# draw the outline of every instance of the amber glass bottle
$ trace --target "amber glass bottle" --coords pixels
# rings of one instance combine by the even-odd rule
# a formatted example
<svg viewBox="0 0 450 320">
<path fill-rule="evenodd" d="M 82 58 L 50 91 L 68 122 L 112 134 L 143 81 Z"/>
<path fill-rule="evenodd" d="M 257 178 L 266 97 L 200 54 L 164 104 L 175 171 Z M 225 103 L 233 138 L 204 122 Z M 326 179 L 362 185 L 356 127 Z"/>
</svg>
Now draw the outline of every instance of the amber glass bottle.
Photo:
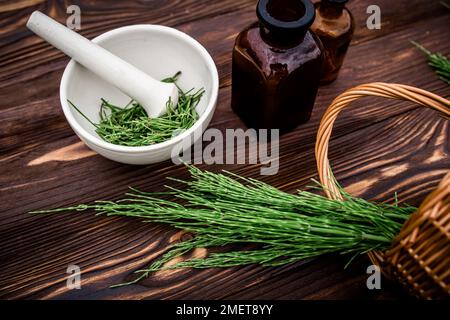
<svg viewBox="0 0 450 320">
<path fill-rule="evenodd" d="M 321 79 L 321 84 L 326 84 L 335 80 L 342 65 L 354 31 L 354 23 L 352 15 L 345 5 L 348 0 L 323 0 L 315 4 L 316 10 L 316 18 L 311 29 L 320 39 L 324 47 L 324 51 L 325 55 L 323 71 Z"/>
<path fill-rule="evenodd" d="M 313 4 L 308 0 L 259 0 L 257 7 L 257 14 L 259 21 L 254 23 L 242 31 L 237 37 L 233 51 L 232 62 L 232 108 L 248 127 L 258 129 L 280 129 L 281 134 L 310 119 L 319 83 L 323 57 L 322 48 L 319 40 L 309 29 L 314 20 L 315 12 Z"/>
</svg>

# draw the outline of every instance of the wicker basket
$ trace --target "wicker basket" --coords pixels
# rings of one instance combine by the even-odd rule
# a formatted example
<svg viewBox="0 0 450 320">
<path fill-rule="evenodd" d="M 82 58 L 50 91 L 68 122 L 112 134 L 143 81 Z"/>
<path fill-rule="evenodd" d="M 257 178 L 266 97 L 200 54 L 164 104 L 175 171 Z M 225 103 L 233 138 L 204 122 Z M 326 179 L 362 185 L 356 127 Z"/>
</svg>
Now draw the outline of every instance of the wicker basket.
<svg viewBox="0 0 450 320">
<path fill-rule="evenodd" d="M 404 225 L 398 236 L 394 240 L 389 250 L 382 252 L 370 252 L 369 256 L 372 262 L 380 267 L 384 275 L 401 283 L 415 296 L 426 299 L 450 299 L 450 170 L 444 177 L 435 191 L 428 195 L 419 208 Z M 328 177 L 333 177 L 328 158 L 328 147 L 333 125 L 339 113 L 353 101 L 366 96 L 376 96 L 394 99 L 411 101 L 440 112 L 447 120 L 450 116 L 450 101 L 427 91 L 406 85 L 382 83 L 370 83 L 347 90 L 336 98 L 331 104 L 323 116 L 317 136 L 315 154 L 321 183 L 328 189 L 326 193 L 329 198 L 342 199 L 336 181 Z"/>
</svg>

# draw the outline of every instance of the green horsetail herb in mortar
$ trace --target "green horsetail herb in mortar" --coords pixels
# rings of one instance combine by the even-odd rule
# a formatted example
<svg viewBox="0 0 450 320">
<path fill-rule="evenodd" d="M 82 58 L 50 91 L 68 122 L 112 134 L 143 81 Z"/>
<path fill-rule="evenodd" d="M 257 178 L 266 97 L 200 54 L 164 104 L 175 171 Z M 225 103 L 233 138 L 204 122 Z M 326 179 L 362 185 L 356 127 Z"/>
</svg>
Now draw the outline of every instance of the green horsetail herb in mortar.
<svg viewBox="0 0 450 320">
<path fill-rule="evenodd" d="M 185 93 L 176 83 L 182 72 L 178 72 L 173 76 L 161 81 L 173 83 L 177 86 L 179 93 L 179 99 L 176 108 L 170 100 L 167 103 L 167 113 L 157 118 L 149 118 L 145 110 L 140 104 L 133 100 L 123 107 L 116 106 L 102 98 L 99 115 L 101 121 L 97 124 L 92 121 L 79 110 L 72 102 L 68 100 L 69 104 L 75 109 L 96 128 L 96 133 L 104 140 L 114 144 L 126 146 L 144 146 L 159 143 L 170 139 L 184 130 L 189 129 L 197 121 L 199 117 L 195 109 L 204 93 L 203 89 L 195 91 L 192 89 Z"/>
<path fill-rule="evenodd" d="M 90 210 L 110 216 L 124 216 L 171 225 L 175 227 L 194 234 L 192 239 L 174 244 L 168 252 L 145 269 L 136 271 L 138 277 L 132 281 L 118 286 L 137 282 L 158 270 L 187 267 L 200 268 L 230 267 L 252 264 L 260 264 L 266 266 L 278 266 L 329 253 L 349 254 L 352 258 L 372 250 L 382 250 L 388 248 L 404 223 L 416 209 L 407 205 L 373 203 L 350 195 L 341 189 L 345 201 L 333 200 L 317 194 L 301 190 L 296 194 L 290 194 L 257 180 L 244 178 L 229 172 L 224 175 L 201 170 L 193 166 L 188 166 L 191 176 L 191 181 L 173 180 L 181 183 L 186 187 L 179 189 L 168 187 L 169 191 L 165 193 L 147 193 L 134 189 L 119 201 L 98 201 L 92 204 L 83 204 L 71 207 L 34 212 L 39 213 L 76 212 Z M 220 247 L 238 243 L 256 245 L 253 250 L 228 249 L 223 252 L 214 252 L 203 258 L 193 258 L 172 264 L 167 263 L 197 248 Z M 161 195 L 171 195 L 174 200 L 168 200 Z"/>
</svg>

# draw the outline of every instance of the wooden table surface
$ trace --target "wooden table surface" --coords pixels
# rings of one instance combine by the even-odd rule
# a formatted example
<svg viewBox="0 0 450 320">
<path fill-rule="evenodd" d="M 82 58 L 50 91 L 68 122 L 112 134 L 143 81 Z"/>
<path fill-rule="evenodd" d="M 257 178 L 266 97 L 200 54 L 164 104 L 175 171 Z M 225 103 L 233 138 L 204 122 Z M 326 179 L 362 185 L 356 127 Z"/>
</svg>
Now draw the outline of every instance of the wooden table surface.
<svg viewBox="0 0 450 320">
<path fill-rule="evenodd" d="M 0 298 L 163 299 L 339 299 L 388 299 L 409 297 L 396 285 L 383 278 L 381 290 L 369 291 L 366 286 L 368 259 L 363 256 L 344 270 L 347 258 L 328 256 L 275 268 L 266 268 L 254 265 L 228 269 L 161 271 L 138 284 L 117 289 L 108 287 L 130 278 L 133 271 L 146 266 L 180 238 L 180 233 L 169 227 L 127 218 L 97 217 L 90 213 L 35 216 L 27 213 L 32 210 L 65 206 L 102 199 L 118 199 L 130 185 L 148 191 L 162 190 L 166 177 L 187 178 L 184 166 L 175 166 L 170 161 L 148 166 L 134 166 L 115 163 L 93 153 L 78 139 L 65 120 L 59 102 L 58 89 L 63 70 L 69 59 L 26 29 L 25 24 L 32 10 L 40 10 L 64 22 L 69 1 L 18 0 L 0 2 L 0 292 Z M 308 123 L 280 138 L 280 172 L 273 176 L 259 176 L 259 165 L 231 165 L 199 166 L 215 172 L 225 168 L 239 174 L 260 179 L 289 192 L 305 186 L 317 174 L 313 152 L 316 132 L 321 115 L 334 97 L 346 89 L 359 84 L 376 81 L 403 83 L 422 88 L 449 98 L 449 87 L 437 78 L 427 65 L 424 56 L 408 42 L 414 39 L 435 52 L 450 53 L 450 11 L 434 0 L 376 0 L 381 9 L 382 25 L 380 30 L 366 29 L 367 8 L 373 1 L 353 0 L 348 4 L 356 19 L 356 31 L 338 81 L 320 88 L 312 118 Z M 395 191 L 401 200 L 416 205 L 434 188 L 449 166 L 449 124 L 436 114 L 411 103 L 369 97 L 343 113 L 336 123 L 331 143 L 330 157 L 338 180 L 353 194 L 372 200 L 392 200 Z M 73 1 L 81 6 L 81 34 L 91 38 L 111 29 L 132 24 L 152 23 L 175 27 L 198 39 L 211 54 L 219 69 L 220 89 L 218 106 L 210 126 L 223 131 L 227 128 L 245 128 L 230 107 L 231 51 L 236 34 L 255 19 L 255 0 L 92 1 Z M 66 286 L 68 264 L 80 265 L 82 273 L 82 289 L 69 291 Z"/>
</svg>

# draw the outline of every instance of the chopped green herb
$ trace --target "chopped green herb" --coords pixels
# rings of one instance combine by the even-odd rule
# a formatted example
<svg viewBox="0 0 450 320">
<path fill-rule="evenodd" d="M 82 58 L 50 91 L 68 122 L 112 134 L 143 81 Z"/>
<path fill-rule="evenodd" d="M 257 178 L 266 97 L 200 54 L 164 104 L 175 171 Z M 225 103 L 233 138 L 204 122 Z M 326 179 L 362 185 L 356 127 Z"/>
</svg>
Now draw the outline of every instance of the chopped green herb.
<svg viewBox="0 0 450 320">
<path fill-rule="evenodd" d="M 167 113 L 157 118 L 149 118 L 144 108 L 133 100 L 123 107 L 116 106 L 102 98 L 100 109 L 100 122 L 96 124 L 85 116 L 71 101 L 67 101 L 73 107 L 96 128 L 96 133 L 104 140 L 114 144 L 128 146 L 144 146 L 159 143 L 168 140 L 174 136 L 179 134 L 184 130 L 189 129 L 197 121 L 199 117 L 195 109 L 204 93 L 203 88 L 197 91 L 191 90 L 185 92 L 177 85 L 179 92 L 179 99 L 176 108 L 171 101 L 167 101 Z M 179 72 L 172 77 L 161 80 L 164 82 L 176 82 L 181 73 Z"/>
</svg>

